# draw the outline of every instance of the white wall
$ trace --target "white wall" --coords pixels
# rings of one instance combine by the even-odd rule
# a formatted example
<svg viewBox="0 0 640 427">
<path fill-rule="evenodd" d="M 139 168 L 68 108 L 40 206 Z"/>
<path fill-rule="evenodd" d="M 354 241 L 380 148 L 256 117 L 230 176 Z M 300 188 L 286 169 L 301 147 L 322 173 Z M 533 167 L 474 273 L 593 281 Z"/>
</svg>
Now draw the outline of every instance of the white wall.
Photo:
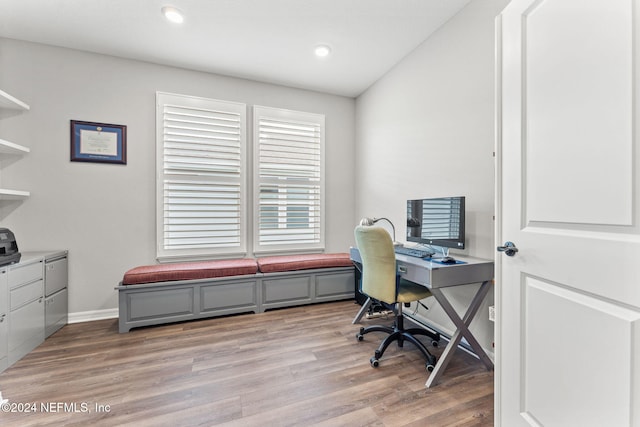
<svg viewBox="0 0 640 427">
<path fill-rule="evenodd" d="M 326 114 L 326 156 L 327 168 L 326 195 L 326 247 L 329 252 L 347 251 L 352 241 L 352 225 L 348 219 L 354 218 L 354 99 L 168 67 L 31 43 L 0 39 L 0 88 L 31 105 L 29 112 L 0 121 L 0 137 L 30 147 L 32 152 L 23 158 L 2 160 L 1 182 L 4 187 L 30 190 L 32 195 L 25 202 L 0 205 L 0 226 L 10 228 L 16 235 L 20 250 L 69 249 L 70 264 L 69 311 L 76 314 L 117 308 L 117 295 L 114 288 L 126 270 L 138 265 L 155 263 L 155 92 L 162 91 L 318 113 Z M 127 165 L 69 162 L 70 119 L 127 125 Z"/>
<path fill-rule="evenodd" d="M 509 0 L 474 0 L 356 100 L 356 215 L 354 223 L 364 216 L 389 217 L 396 226 L 397 240 L 402 241 L 406 228 L 406 199 L 466 195 L 467 250 L 452 252 L 493 259 L 495 250 L 493 238 L 494 189 L 494 19 Z M 494 299 L 490 294 L 471 328 L 483 347 L 491 352 L 493 337 L 493 324 L 488 321 L 488 306 Z M 419 312 L 449 333 L 456 329 L 439 307 L 427 300 L 430 312 Z M 452 289 L 449 293 L 457 308 L 466 306 L 475 291 L 476 285 Z"/>
<path fill-rule="evenodd" d="M 494 257 L 493 226 L 493 51 L 493 20 L 508 0 L 475 0 L 355 101 L 347 98 L 36 44 L 0 39 L 0 88 L 31 104 L 31 112 L 0 120 L 0 137 L 28 146 L 33 152 L 23 158 L 2 158 L 0 180 L 4 187 L 31 190 L 32 196 L 24 202 L 0 205 L 0 225 L 16 232 L 21 251 L 62 248 L 70 250 L 70 313 L 77 313 L 118 308 L 114 287 L 128 268 L 155 262 L 155 91 L 164 91 L 327 114 L 327 251 L 345 251 L 353 242 L 353 227 L 362 216 L 385 216 L 394 220 L 400 239 L 404 233 L 405 200 L 409 198 L 455 195 L 467 196 L 467 254 L 489 258 Z M 128 162 L 127 166 L 69 162 L 69 123 L 71 119 L 128 125 Z M 492 341 L 492 326 L 483 314 L 472 327 L 486 348 Z M 428 317 L 450 328 L 447 318 L 435 307 Z M 469 291 L 457 290 L 455 298 L 462 306 L 469 297 Z"/>
</svg>

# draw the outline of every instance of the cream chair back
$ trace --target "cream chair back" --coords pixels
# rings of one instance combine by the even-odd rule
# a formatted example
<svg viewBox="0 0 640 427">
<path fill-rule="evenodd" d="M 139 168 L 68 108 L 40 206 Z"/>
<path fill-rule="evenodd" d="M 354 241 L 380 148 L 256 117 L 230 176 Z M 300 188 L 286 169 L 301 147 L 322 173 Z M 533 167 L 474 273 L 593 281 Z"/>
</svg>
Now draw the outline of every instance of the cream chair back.
<svg viewBox="0 0 640 427">
<path fill-rule="evenodd" d="M 393 244 L 390 236 L 386 230 L 380 227 L 368 226 L 357 226 L 354 231 L 356 243 L 362 259 L 362 292 L 372 298 L 381 301 L 391 304 L 396 303 L 396 262 Z"/>
</svg>

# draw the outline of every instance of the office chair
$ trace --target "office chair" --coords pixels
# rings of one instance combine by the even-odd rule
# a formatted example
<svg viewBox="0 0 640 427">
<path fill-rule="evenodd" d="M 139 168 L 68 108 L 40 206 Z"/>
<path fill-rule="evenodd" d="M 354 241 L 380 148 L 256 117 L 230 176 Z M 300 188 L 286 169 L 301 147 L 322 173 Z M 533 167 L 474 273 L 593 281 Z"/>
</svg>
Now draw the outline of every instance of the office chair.
<svg viewBox="0 0 640 427">
<path fill-rule="evenodd" d="M 432 345 L 436 346 L 440 338 L 440 334 L 421 328 L 404 329 L 403 304 L 414 301 L 418 301 L 431 295 L 428 288 L 401 278 L 397 273 L 395 254 L 393 244 L 389 235 L 383 228 L 370 226 L 357 226 L 354 232 L 356 241 L 362 260 L 362 292 L 372 298 L 391 306 L 395 314 L 395 321 L 392 327 L 379 325 L 362 327 L 356 337 L 361 342 L 367 333 L 377 331 L 389 334 L 381 343 L 370 360 L 372 367 L 378 367 L 380 359 L 390 344 L 395 341 L 402 348 L 405 340 L 414 344 L 427 360 L 426 367 L 429 372 L 435 367 L 436 359 L 414 335 L 420 335 L 427 336 L 432 339 Z"/>
</svg>

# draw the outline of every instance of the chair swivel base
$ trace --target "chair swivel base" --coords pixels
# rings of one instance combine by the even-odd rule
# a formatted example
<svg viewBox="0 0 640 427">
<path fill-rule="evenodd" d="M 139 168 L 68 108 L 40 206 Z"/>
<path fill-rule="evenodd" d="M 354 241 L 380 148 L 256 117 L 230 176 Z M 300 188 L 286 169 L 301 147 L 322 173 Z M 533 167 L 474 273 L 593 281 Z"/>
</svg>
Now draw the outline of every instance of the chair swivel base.
<svg viewBox="0 0 640 427">
<path fill-rule="evenodd" d="M 389 334 L 375 351 L 374 356 L 370 359 L 371 367 L 379 367 L 379 361 L 390 344 L 394 342 L 398 342 L 398 347 L 403 347 L 404 341 L 408 341 L 414 344 L 425 357 L 427 361 L 425 365 L 426 369 L 430 372 L 434 369 L 436 362 L 436 357 L 431 354 L 422 342 L 417 339 L 415 335 L 427 336 L 432 339 L 432 345 L 437 348 L 440 335 L 425 329 L 417 328 L 403 329 L 403 317 L 398 316 L 393 327 L 377 325 L 362 327 L 356 337 L 360 341 L 364 340 L 364 335 L 370 332 L 384 332 Z"/>
</svg>

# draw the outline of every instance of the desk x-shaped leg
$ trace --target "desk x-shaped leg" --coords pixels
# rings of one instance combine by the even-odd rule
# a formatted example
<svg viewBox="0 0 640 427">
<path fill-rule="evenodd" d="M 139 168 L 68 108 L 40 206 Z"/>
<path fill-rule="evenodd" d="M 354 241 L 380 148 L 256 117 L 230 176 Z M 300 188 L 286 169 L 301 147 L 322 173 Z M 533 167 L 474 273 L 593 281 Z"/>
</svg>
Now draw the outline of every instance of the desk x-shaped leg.
<svg viewBox="0 0 640 427">
<path fill-rule="evenodd" d="M 361 319 L 365 313 L 370 307 L 372 305 L 372 301 L 370 297 L 367 297 L 367 299 L 358 312 L 352 322 L 352 324 L 357 324 Z"/>
<path fill-rule="evenodd" d="M 492 370 L 494 366 L 492 362 L 468 328 L 489 290 L 491 285 L 490 281 L 483 282 L 470 304 L 462 320 L 453 307 L 443 294 L 440 288 L 431 288 L 431 292 L 448 316 L 453 322 L 457 328 L 450 341 L 437 362 L 426 383 L 426 387 L 428 388 L 435 384 L 446 368 L 461 340 L 463 336 L 470 345 L 476 354 L 485 365 L 488 370 Z"/>
</svg>

